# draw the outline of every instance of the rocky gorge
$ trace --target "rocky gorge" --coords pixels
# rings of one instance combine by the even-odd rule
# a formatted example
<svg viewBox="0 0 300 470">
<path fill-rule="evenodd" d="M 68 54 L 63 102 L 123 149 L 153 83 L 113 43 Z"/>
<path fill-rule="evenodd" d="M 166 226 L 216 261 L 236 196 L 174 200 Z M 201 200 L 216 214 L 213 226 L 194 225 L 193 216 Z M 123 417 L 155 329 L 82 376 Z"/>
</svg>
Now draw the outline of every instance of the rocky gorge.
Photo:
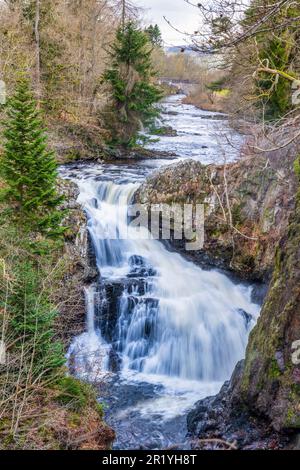
<svg viewBox="0 0 300 470">
<path fill-rule="evenodd" d="M 67 235 L 67 251 L 77 252 L 77 256 L 69 282 L 75 287 L 74 294 L 78 301 L 75 315 L 66 328 L 70 333 L 69 338 L 83 332 L 85 307 L 84 288 L 92 284 L 97 286 L 94 299 L 92 327 L 99 335 L 100 358 L 108 351 L 108 368 L 105 373 L 113 379 L 100 379 L 101 393 L 111 410 L 106 417 L 118 434 L 117 448 L 136 446 L 138 441 L 145 448 L 158 448 L 162 445 L 173 445 L 175 438 L 184 449 L 192 446 L 208 448 L 230 445 L 243 449 L 296 447 L 299 422 L 298 366 L 291 363 L 292 343 L 296 341 L 299 328 L 298 254 L 299 244 L 295 243 L 298 224 L 295 214 L 295 195 L 297 180 L 293 169 L 294 149 L 289 148 L 285 159 L 275 154 L 273 158 L 253 154 L 247 147 L 242 147 L 242 158 L 224 163 L 211 162 L 205 165 L 200 161 L 184 159 L 153 171 L 162 162 L 146 160 L 133 167 L 132 163 L 103 165 L 79 163 L 65 168 L 62 175 L 68 178 L 65 188 L 71 217 L 70 226 L 77 228 Z M 237 285 L 242 280 L 252 286 L 252 301 L 258 303 L 264 302 L 260 318 L 251 333 L 245 361 L 239 362 L 230 381 L 224 384 L 218 395 L 213 391 L 198 392 L 202 399 L 192 408 L 195 398 L 185 408 L 179 422 L 177 417 L 162 418 L 155 403 L 171 391 L 158 384 L 136 383 L 122 377 L 125 346 L 130 330 L 120 337 L 120 328 L 132 328 L 130 317 L 142 323 L 142 341 L 154 341 L 153 328 L 148 316 L 157 311 L 158 302 L 152 292 L 146 303 L 143 298 L 150 288 L 149 282 L 157 276 L 157 268 L 141 254 L 131 255 L 128 260 L 129 270 L 119 276 L 116 261 L 101 258 L 91 240 L 96 233 L 91 222 L 86 230 L 86 217 L 82 210 L 83 201 L 90 221 L 108 202 L 111 212 L 123 189 L 137 202 L 148 205 L 153 204 L 191 202 L 205 204 L 205 245 L 201 251 L 185 252 L 184 241 L 169 240 L 167 250 L 178 252 L 208 273 L 217 270 L 230 276 Z M 102 256 L 120 256 L 116 245 L 103 245 Z M 91 177 L 99 186 L 96 192 L 84 194 Z M 139 356 L 131 356 L 130 350 L 126 350 L 134 370 Z M 90 377 L 95 377 L 94 364 L 89 363 L 89 371 L 83 366 Z M 70 362 L 72 372 L 78 375 L 75 350 L 74 362 Z M 106 222 L 106 212 L 99 212 L 102 223 Z M 178 138 L 174 135 L 161 140 L 168 142 Z M 131 434 L 130 422 L 135 424 L 135 432 Z M 81 206 L 76 200 L 81 190 Z M 124 398 L 120 401 L 120 390 L 124 390 Z M 112 269 L 116 270 L 113 276 L 106 274 Z M 100 285 L 97 268 L 101 271 Z M 183 423 L 188 410 L 187 424 Z M 150 417 L 151 427 L 145 424 Z M 138 244 L 133 251 L 139 253 Z"/>
</svg>

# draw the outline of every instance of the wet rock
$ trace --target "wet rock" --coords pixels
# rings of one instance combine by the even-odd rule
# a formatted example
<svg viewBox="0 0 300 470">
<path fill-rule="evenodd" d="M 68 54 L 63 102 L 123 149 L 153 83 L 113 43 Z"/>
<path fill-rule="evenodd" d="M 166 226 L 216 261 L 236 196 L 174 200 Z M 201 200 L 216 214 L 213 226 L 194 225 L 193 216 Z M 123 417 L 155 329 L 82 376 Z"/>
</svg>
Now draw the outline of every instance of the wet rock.
<svg viewBox="0 0 300 470">
<path fill-rule="evenodd" d="M 126 276 L 130 278 L 135 277 L 149 277 L 154 276 L 156 275 L 156 271 L 148 264 L 144 258 L 140 256 L 134 255 L 129 258 L 130 273 Z"/>
<path fill-rule="evenodd" d="M 178 135 L 177 131 L 170 126 L 164 126 L 157 129 L 152 133 L 155 135 L 171 137 L 176 136 Z"/>
<path fill-rule="evenodd" d="M 118 353 L 112 348 L 111 347 L 109 354 L 109 370 L 114 373 L 120 372 L 122 360 Z"/>
<path fill-rule="evenodd" d="M 269 282 L 263 282 L 257 283 L 257 282 L 252 284 L 253 290 L 252 288 L 251 297 L 251 301 L 259 305 L 262 305 L 265 298 L 267 294 L 269 287 Z"/>
<path fill-rule="evenodd" d="M 251 315 L 242 309 L 239 309 L 238 312 L 243 318 L 244 319 L 246 328 L 248 328 L 251 323 L 251 322 L 253 319 L 252 315 Z"/>
<path fill-rule="evenodd" d="M 237 389 L 243 373 L 244 367 L 244 363 L 242 360 L 236 367 L 234 372 L 230 381 L 225 382 L 219 394 L 214 397 L 208 397 L 196 403 L 194 407 L 189 413 L 187 419 L 187 425 L 189 436 L 192 439 L 194 448 L 207 449 L 215 448 L 216 444 L 212 441 L 216 439 L 224 442 L 218 445 L 222 448 L 227 445 L 233 445 L 239 449 L 279 449 L 285 447 L 289 441 L 289 437 L 283 434 L 277 433 L 269 427 L 268 423 L 260 417 L 253 417 L 246 408 L 242 406 L 239 402 Z"/>
<path fill-rule="evenodd" d="M 98 293 L 99 301 L 97 310 L 96 315 L 96 325 L 101 331 L 103 338 L 107 341 L 111 343 L 113 342 L 117 324 L 118 318 L 119 304 L 119 300 L 123 293 L 125 288 L 123 283 L 119 280 L 115 282 L 108 281 L 104 281 Z"/>
<path fill-rule="evenodd" d="M 275 269 L 268 293 L 263 305 L 260 317 L 250 336 L 245 361 L 245 367 L 239 387 L 239 394 L 242 402 L 255 413 L 265 417 L 273 428 L 278 431 L 300 432 L 300 366 L 292 358 L 293 345 L 300 337 L 300 299 L 299 295 L 300 275 L 300 210 L 299 199 L 297 199 L 297 205 L 290 219 L 288 229 L 277 247 L 275 259 Z"/>
</svg>

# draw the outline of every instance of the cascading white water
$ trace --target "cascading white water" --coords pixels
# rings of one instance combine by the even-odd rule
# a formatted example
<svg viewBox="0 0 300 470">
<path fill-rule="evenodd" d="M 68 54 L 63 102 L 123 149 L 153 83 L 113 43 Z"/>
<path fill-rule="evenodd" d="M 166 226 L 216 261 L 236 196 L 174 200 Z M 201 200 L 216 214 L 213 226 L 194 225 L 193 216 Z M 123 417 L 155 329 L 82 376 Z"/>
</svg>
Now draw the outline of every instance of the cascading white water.
<svg viewBox="0 0 300 470">
<path fill-rule="evenodd" d="M 85 207 L 88 217 L 88 227 L 95 250 L 97 261 L 102 277 L 115 280 L 127 277 L 131 279 L 120 300 L 116 337 L 116 347 L 121 356 L 123 372 L 131 370 L 151 376 L 166 377 L 207 382 L 218 382 L 226 380 L 230 375 L 236 363 L 243 357 L 249 332 L 259 313 L 259 307 L 250 301 L 251 288 L 235 284 L 224 275 L 216 271 L 205 271 L 184 259 L 180 255 L 169 252 L 159 241 L 144 237 L 136 239 L 127 222 L 127 207 L 138 185 L 133 183 L 121 184 L 104 181 L 100 182 L 83 180 L 79 182 L 80 188 L 79 200 Z M 86 338 L 93 346 L 95 337 L 90 331 Z M 103 341 L 98 333 L 96 337 L 103 347 Z"/>
<path fill-rule="evenodd" d="M 102 376 L 104 372 L 108 370 L 108 360 L 109 346 L 103 339 L 99 330 L 95 329 L 95 298 L 97 294 L 95 285 L 91 285 L 84 289 L 85 294 L 86 312 L 86 332 L 75 338 L 69 349 L 67 356 L 69 367 L 72 371 L 73 368 L 79 376 L 85 377 L 91 380 L 97 380 L 98 377 Z"/>
</svg>

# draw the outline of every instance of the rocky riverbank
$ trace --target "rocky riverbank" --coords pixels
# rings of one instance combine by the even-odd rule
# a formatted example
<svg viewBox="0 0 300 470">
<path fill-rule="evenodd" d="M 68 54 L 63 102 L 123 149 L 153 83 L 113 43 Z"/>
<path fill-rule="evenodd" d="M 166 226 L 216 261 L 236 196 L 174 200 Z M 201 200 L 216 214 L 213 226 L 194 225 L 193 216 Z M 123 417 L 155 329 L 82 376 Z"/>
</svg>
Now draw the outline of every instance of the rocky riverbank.
<svg viewBox="0 0 300 470">
<path fill-rule="evenodd" d="M 92 129 L 78 126 L 73 130 L 66 129 L 59 131 L 63 133 L 63 137 L 57 137 L 61 134 L 52 133 L 50 137 L 51 145 L 57 156 L 57 160 L 59 164 L 65 164 L 85 161 L 86 162 L 108 162 L 131 161 L 137 161 L 147 159 L 171 159 L 176 158 L 175 153 L 156 150 L 151 150 L 140 147 L 131 149 L 127 149 L 120 147 L 110 147 L 104 143 L 103 137 Z M 171 136 L 176 136 L 176 131 L 170 127 L 160 127 L 154 131 L 154 136 L 157 137 L 164 135 Z"/>
</svg>

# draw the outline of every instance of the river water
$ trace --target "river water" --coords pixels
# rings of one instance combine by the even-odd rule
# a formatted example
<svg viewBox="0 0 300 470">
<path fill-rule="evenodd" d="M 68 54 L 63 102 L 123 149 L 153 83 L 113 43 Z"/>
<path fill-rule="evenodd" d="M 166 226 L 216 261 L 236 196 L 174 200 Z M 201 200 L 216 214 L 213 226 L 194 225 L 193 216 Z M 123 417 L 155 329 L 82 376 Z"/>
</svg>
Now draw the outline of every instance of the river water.
<svg viewBox="0 0 300 470">
<path fill-rule="evenodd" d="M 98 385 L 99 399 L 106 406 L 106 419 L 117 432 L 115 449 L 164 449 L 174 445 L 182 449 L 190 446 L 186 435 L 186 414 L 197 400 L 217 393 L 225 380 L 229 378 L 236 364 L 244 355 L 248 336 L 257 319 L 260 307 L 251 301 L 251 287 L 231 280 L 223 273 L 213 270 L 204 270 L 187 261 L 180 255 L 167 250 L 162 243 L 149 237 L 145 228 L 142 237 L 137 238 L 128 225 L 128 206 L 141 182 L 156 168 L 174 161 L 154 159 L 122 164 L 74 164 L 61 168 L 62 176 L 75 180 L 80 188 L 79 201 L 86 211 L 89 231 L 100 275 L 97 283 L 86 287 L 87 325 L 86 332 L 73 340 L 68 354 L 77 375 Z M 222 114 L 202 111 L 181 103 L 182 95 L 166 98 L 163 104 L 163 124 L 177 130 L 177 136 L 163 137 L 158 141 L 147 144 L 149 148 L 171 152 L 177 155 L 175 161 L 191 158 L 205 163 L 235 160 L 242 138 L 230 130 L 226 117 Z"/>
</svg>

